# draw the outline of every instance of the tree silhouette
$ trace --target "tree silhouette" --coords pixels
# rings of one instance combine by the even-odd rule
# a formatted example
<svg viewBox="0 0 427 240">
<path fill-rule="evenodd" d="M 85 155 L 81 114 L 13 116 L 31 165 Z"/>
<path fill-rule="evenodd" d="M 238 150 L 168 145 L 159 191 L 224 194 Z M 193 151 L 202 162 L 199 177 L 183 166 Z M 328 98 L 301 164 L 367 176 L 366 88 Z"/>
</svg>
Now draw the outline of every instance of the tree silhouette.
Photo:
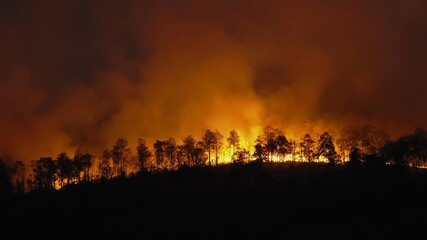
<svg viewBox="0 0 427 240">
<path fill-rule="evenodd" d="M 269 126 L 265 126 L 263 130 L 263 137 L 265 140 L 270 139 L 275 139 L 277 136 L 282 134 L 282 131 L 280 129 Z"/>
<path fill-rule="evenodd" d="M 268 154 L 265 148 L 262 143 L 262 139 L 258 136 L 257 140 L 254 142 L 256 143 L 254 147 L 255 151 L 254 150 L 253 156 L 257 161 L 264 162 L 268 159 Z"/>
<path fill-rule="evenodd" d="M 327 132 L 324 132 L 320 137 L 318 143 L 317 155 L 325 157 L 328 160 L 329 164 L 334 165 L 337 160 L 337 154 L 335 150 L 335 145 L 334 145 L 332 136 Z"/>
<path fill-rule="evenodd" d="M 419 128 L 414 131 L 414 133 L 409 137 L 408 144 L 409 144 L 408 149 L 408 156 L 409 154 L 411 161 L 412 159 L 412 165 L 417 168 L 421 165 L 421 162 L 425 162 L 427 159 L 427 134 L 425 130 L 420 128 Z"/>
<path fill-rule="evenodd" d="M 240 146 L 240 138 L 236 130 L 231 130 L 227 139 L 228 147 L 230 147 L 232 148 L 232 152 L 234 155 L 235 150 L 239 148 Z"/>
<path fill-rule="evenodd" d="M 315 141 L 311 138 L 310 134 L 306 133 L 303 137 L 300 144 L 301 151 L 301 155 L 309 162 L 312 162 L 314 158 L 314 149 Z"/>
<path fill-rule="evenodd" d="M 70 157 L 64 152 L 62 152 L 56 157 L 55 161 L 57 166 L 58 172 L 59 181 L 61 188 L 63 185 L 65 181 L 67 185 L 68 183 L 69 185 L 71 178 L 72 180 L 73 172 L 73 163 Z"/>
<path fill-rule="evenodd" d="M 25 164 L 21 161 L 19 160 L 15 162 L 13 166 L 13 171 L 15 186 L 15 193 L 20 194 L 26 193 L 25 192 L 25 183 L 26 171 Z"/>
<path fill-rule="evenodd" d="M 341 132 L 340 136 L 336 140 L 336 144 L 339 149 L 339 153 L 340 157 L 344 161 L 346 160 L 347 156 L 346 157 L 346 152 L 350 152 L 354 147 L 358 147 L 358 145 L 357 144 L 353 144 L 350 137 L 346 135 L 346 133 L 345 132 Z M 359 149 L 360 151 L 360 148 Z"/>
<path fill-rule="evenodd" d="M 207 158 L 205 150 L 206 148 L 204 141 L 197 141 L 197 142 L 195 145 L 194 152 L 193 150 L 194 154 L 195 165 L 198 166 L 203 166 L 206 164 Z"/>
<path fill-rule="evenodd" d="M 169 138 L 166 142 L 165 148 L 166 154 L 166 156 L 168 160 L 168 164 L 170 169 L 174 169 L 175 168 L 176 160 L 176 142 L 174 138 Z"/>
<path fill-rule="evenodd" d="M 36 190 L 37 188 L 35 180 L 35 174 L 36 164 L 36 160 L 31 160 L 29 165 L 30 167 L 29 175 L 26 179 L 26 186 L 29 192 Z"/>
<path fill-rule="evenodd" d="M 74 168 L 76 172 L 76 176 L 80 179 L 78 180 L 83 179 L 83 181 L 89 181 L 90 179 L 90 169 L 93 163 L 93 155 L 86 153 L 85 154 L 78 152 L 75 153 L 73 164 L 74 162 Z"/>
<path fill-rule="evenodd" d="M 359 168 L 361 165 L 362 161 L 362 157 L 361 150 L 357 147 L 353 147 L 350 152 L 349 157 L 349 159 L 348 166 L 352 168 Z"/>
<path fill-rule="evenodd" d="M 196 165 L 195 154 L 195 150 L 196 140 L 190 135 L 183 139 L 183 149 L 187 160 L 186 163 L 188 166 L 192 166 Z"/>
<path fill-rule="evenodd" d="M 391 140 L 388 140 L 380 150 L 380 156 L 384 159 L 386 163 L 391 164 L 394 162 L 395 142 Z"/>
<path fill-rule="evenodd" d="M 144 140 L 140 138 L 137 141 L 137 150 L 139 171 L 140 173 L 146 171 L 147 169 L 147 164 L 149 163 L 152 156 L 152 154 L 147 145 L 145 140 Z"/>
<path fill-rule="evenodd" d="M 11 175 L 10 177 L 11 170 L 1 158 L 0 160 L 0 199 L 1 201 L 3 197 L 10 196 L 13 192 L 13 186 L 11 182 Z"/>
<path fill-rule="evenodd" d="M 49 157 L 43 157 L 36 161 L 35 160 L 35 165 L 33 170 L 34 174 L 35 186 L 36 189 L 52 189 L 56 186 L 54 184 L 56 180 L 56 165 L 53 159 Z"/>
<path fill-rule="evenodd" d="M 280 130 L 279 129 L 268 126 L 264 128 L 264 132 L 262 138 L 261 137 L 262 141 L 261 142 L 265 145 L 265 149 L 269 155 L 270 157 L 270 161 L 274 160 L 273 159 L 273 156 L 277 153 L 278 147 L 276 139 L 277 139 L 277 136 L 282 134 Z"/>
<path fill-rule="evenodd" d="M 100 162 L 99 163 L 99 169 L 101 177 L 101 180 L 106 180 L 111 179 L 113 173 L 112 172 L 111 163 L 110 165 L 111 156 L 111 152 L 107 149 L 103 151 L 103 152 L 99 158 Z"/>
<path fill-rule="evenodd" d="M 273 156 L 277 151 L 277 146 L 278 148 L 276 140 L 273 138 L 268 138 L 265 146 L 267 148 L 265 148 L 267 152 L 269 155 L 269 160 L 272 161 L 273 161 Z"/>
<path fill-rule="evenodd" d="M 336 140 L 336 143 L 339 148 L 340 152 L 340 156 L 345 162 L 347 155 L 346 157 L 346 152 L 349 152 L 355 147 L 359 148 L 362 154 L 364 153 L 361 148 L 362 148 L 362 134 L 360 129 L 357 129 L 349 127 L 341 131 L 339 136 Z"/>
<path fill-rule="evenodd" d="M 389 160 L 391 156 L 393 162 L 395 166 L 400 167 L 404 167 L 411 163 L 412 167 L 419 167 L 421 163 L 426 161 L 427 155 L 427 136 L 426 132 L 422 129 L 418 129 L 412 134 L 407 135 L 399 137 L 395 142 L 389 141 L 382 149 L 382 154 L 389 158 L 385 158 Z"/>
<path fill-rule="evenodd" d="M 113 162 L 114 170 L 116 176 L 120 175 L 124 176 L 125 174 L 125 165 L 127 161 L 131 154 L 131 151 L 129 147 L 128 149 L 128 143 L 126 139 L 124 138 L 118 138 L 113 146 L 111 153 L 112 158 Z"/>
<path fill-rule="evenodd" d="M 295 156 L 297 152 L 297 148 L 296 145 L 297 147 L 296 141 L 291 139 L 289 142 L 291 143 L 289 145 L 290 147 L 291 160 L 294 161 L 295 161 Z"/>
<path fill-rule="evenodd" d="M 426 163 L 427 159 L 427 133 L 424 129 L 418 128 L 415 132 L 415 136 L 417 139 L 417 148 L 418 152 L 417 154 L 423 163 Z"/>
<path fill-rule="evenodd" d="M 206 130 L 202 138 L 203 142 L 203 144 L 205 148 L 208 153 L 208 163 L 210 167 L 211 165 L 211 151 L 213 147 L 216 143 L 216 137 L 214 132 L 208 129 L 209 130 Z"/>
<path fill-rule="evenodd" d="M 215 152 L 215 165 L 218 165 L 218 153 L 222 147 L 223 144 L 222 143 L 223 135 L 217 130 L 215 130 L 214 135 L 215 138 L 214 139 L 213 148 Z"/>
<path fill-rule="evenodd" d="M 391 147 L 392 159 L 394 163 L 394 165 L 400 168 L 402 167 L 406 167 L 408 164 L 408 158 L 411 154 L 410 153 L 410 147 L 409 143 L 410 139 L 410 136 L 403 136 L 401 137 L 395 141 Z"/>
<path fill-rule="evenodd" d="M 159 140 L 156 140 L 156 141 L 153 145 L 155 151 L 156 161 L 156 166 L 159 170 L 163 166 L 166 153 L 166 150 L 167 142 Z"/>
<path fill-rule="evenodd" d="M 362 152 L 363 153 L 367 155 L 371 154 L 375 154 L 379 153 L 380 148 L 391 138 L 387 134 L 381 131 L 380 131 L 373 126 L 371 125 L 365 125 L 360 129 L 356 131 L 358 132 L 354 135 L 358 138 L 360 148 Z"/>
<path fill-rule="evenodd" d="M 185 146 L 183 145 L 178 145 L 176 149 L 176 159 L 178 167 L 182 167 L 180 166 L 185 165 L 186 159 L 186 155 Z"/>
<path fill-rule="evenodd" d="M 277 152 L 281 160 L 284 160 L 286 155 L 286 154 L 290 154 L 292 150 L 292 148 L 291 144 L 284 135 L 278 135 L 276 138 Z"/>
<path fill-rule="evenodd" d="M 240 148 L 236 150 L 232 156 L 231 159 L 233 163 L 244 163 L 249 161 L 250 159 L 250 154 L 248 150 L 244 148 L 242 149 L 240 149 Z"/>
</svg>

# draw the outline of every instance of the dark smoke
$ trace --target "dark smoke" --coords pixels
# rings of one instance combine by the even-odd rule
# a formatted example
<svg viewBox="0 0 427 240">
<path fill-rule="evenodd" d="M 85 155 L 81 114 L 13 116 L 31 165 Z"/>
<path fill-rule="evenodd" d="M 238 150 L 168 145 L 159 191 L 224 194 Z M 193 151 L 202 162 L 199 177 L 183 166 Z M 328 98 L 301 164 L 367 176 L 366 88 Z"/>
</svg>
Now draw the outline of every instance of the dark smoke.
<svg viewBox="0 0 427 240">
<path fill-rule="evenodd" d="M 405 133 L 427 125 L 425 67 L 427 63 L 427 2 L 414 0 L 401 1 L 204 1 L 2 1 L 0 8 L 0 126 L 0 154 L 7 158 L 26 161 L 47 155 L 55 155 L 64 150 L 71 152 L 77 149 L 96 152 L 111 146 L 117 137 L 126 137 L 133 146 L 139 136 L 151 140 L 172 136 L 179 139 L 188 134 L 199 136 L 207 128 L 218 129 L 225 135 L 232 129 L 236 129 L 246 138 L 252 141 L 264 125 L 280 126 L 289 136 L 299 136 L 309 129 L 338 131 L 349 126 L 373 125 L 395 135 Z"/>
</svg>

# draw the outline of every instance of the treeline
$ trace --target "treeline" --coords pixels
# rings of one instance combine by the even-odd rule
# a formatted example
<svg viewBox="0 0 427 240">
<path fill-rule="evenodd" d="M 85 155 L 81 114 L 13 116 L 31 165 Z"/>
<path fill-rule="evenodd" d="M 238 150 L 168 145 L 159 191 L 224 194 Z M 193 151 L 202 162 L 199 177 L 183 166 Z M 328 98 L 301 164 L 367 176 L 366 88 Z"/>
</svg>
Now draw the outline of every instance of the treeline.
<svg viewBox="0 0 427 240">
<path fill-rule="evenodd" d="M 288 139 L 279 128 L 265 127 L 262 135 L 258 136 L 250 149 L 241 146 L 240 135 L 234 130 L 230 131 L 226 138 L 217 130 L 206 130 L 201 139 L 196 139 L 190 135 L 182 139 L 181 143 L 177 143 L 176 139 L 156 140 L 151 149 L 144 139 L 138 139 L 135 154 L 125 138 L 119 138 L 110 149 L 106 149 L 99 155 L 77 152 L 71 157 L 64 152 L 55 157 L 43 157 L 33 161 L 27 166 L 21 161 L 16 161 L 10 168 L 0 160 L 0 186 L 3 194 L 18 193 L 23 193 L 40 189 L 58 189 L 70 184 L 93 181 L 105 181 L 113 178 L 129 176 L 149 171 L 165 171 L 176 170 L 183 167 L 199 167 L 216 165 L 220 163 L 232 163 L 243 164 L 253 161 L 265 162 L 286 161 L 311 162 L 322 162 L 333 166 L 337 164 L 346 164 L 350 167 L 357 168 L 364 166 L 373 167 L 382 167 L 386 165 L 391 165 L 399 167 L 421 167 L 427 161 L 427 135 L 425 130 L 417 129 L 412 133 L 393 140 L 386 134 L 368 126 L 360 129 L 344 131 L 335 141 L 333 136 L 327 132 L 313 136 L 307 133 L 300 139 Z"/>
</svg>

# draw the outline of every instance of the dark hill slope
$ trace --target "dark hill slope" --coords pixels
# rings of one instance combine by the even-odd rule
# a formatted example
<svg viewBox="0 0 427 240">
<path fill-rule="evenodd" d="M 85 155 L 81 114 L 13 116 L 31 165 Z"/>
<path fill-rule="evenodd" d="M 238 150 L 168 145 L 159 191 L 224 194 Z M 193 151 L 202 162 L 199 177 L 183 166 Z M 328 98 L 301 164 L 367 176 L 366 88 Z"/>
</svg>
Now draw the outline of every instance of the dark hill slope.
<svg viewBox="0 0 427 240">
<path fill-rule="evenodd" d="M 4 214 L 8 220 L 6 226 L 18 226 L 36 235 L 57 236 L 127 236 L 135 235 L 142 239 L 146 236 L 155 237 L 220 237 L 224 236 L 257 237 L 273 236 L 296 239 L 332 238 L 337 239 L 381 239 L 399 234 L 419 234 L 427 223 L 426 207 L 427 174 L 421 170 L 399 169 L 389 168 L 373 170 L 367 169 L 353 170 L 338 166 L 334 167 L 316 164 L 268 164 L 230 165 L 208 168 L 183 169 L 173 172 L 149 173 L 135 177 L 118 179 L 100 183 L 88 183 L 70 186 L 54 192 L 36 192 L 23 196 L 18 196 L 8 203 Z M 24 232 L 14 231 L 18 235 Z"/>
</svg>

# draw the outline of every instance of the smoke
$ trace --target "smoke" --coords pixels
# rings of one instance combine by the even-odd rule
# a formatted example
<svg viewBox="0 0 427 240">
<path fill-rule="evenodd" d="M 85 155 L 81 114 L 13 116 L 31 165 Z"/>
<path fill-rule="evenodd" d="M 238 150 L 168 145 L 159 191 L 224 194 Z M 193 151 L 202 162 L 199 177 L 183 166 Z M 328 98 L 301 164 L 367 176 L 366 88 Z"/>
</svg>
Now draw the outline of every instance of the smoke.
<svg viewBox="0 0 427 240">
<path fill-rule="evenodd" d="M 189 134 L 199 138 L 206 129 L 217 129 L 225 135 L 234 128 L 247 140 L 253 141 L 264 125 L 273 125 L 282 128 L 288 136 L 297 137 L 309 130 L 337 132 L 349 126 L 361 126 L 369 124 L 395 135 L 404 133 L 418 127 L 427 127 L 425 66 L 427 53 L 427 4 L 423 1 L 254 1 L 81 1 L 68 2 L 48 1 L 2 1 L 0 8 L 0 108 L 0 155 L 5 158 L 26 161 L 44 156 L 54 156 L 62 151 L 72 152 L 78 149 L 98 153 L 105 148 L 110 148 L 117 138 L 126 137 L 133 148 L 139 136 L 150 141 L 172 137 L 179 139 Z"/>
</svg>

